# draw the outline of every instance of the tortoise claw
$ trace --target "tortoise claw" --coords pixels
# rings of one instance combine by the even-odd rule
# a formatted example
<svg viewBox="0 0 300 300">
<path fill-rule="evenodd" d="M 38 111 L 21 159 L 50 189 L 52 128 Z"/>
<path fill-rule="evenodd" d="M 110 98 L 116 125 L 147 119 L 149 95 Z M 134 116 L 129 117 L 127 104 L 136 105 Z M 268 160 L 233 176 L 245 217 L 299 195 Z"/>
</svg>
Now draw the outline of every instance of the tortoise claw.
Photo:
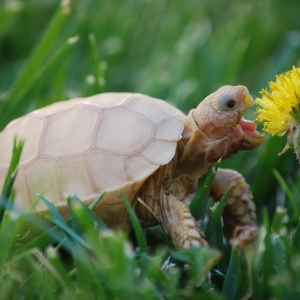
<svg viewBox="0 0 300 300">
<path fill-rule="evenodd" d="M 258 227 L 254 226 L 237 226 L 234 231 L 233 236 L 233 237 L 229 242 L 231 246 L 236 247 L 242 247 L 247 246 L 254 243 L 258 237 L 259 231 Z"/>
</svg>

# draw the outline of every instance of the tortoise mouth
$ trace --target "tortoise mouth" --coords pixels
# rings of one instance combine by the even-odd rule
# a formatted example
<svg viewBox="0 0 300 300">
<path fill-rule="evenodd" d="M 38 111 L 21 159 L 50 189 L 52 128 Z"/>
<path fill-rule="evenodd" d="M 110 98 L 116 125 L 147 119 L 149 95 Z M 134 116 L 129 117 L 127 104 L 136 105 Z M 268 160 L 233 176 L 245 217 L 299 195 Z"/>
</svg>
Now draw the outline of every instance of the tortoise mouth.
<svg viewBox="0 0 300 300">
<path fill-rule="evenodd" d="M 241 141 L 247 142 L 248 146 L 247 148 L 255 148 L 259 146 L 263 141 L 265 136 L 256 130 L 257 125 L 254 121 L 248 120 L 243 117 L 242 117 L 239 123 L 240 124 L 237 124 L 233 130 L 229 132 L 229 136 Z"/>
<path fill-rule="evenodd" d="M 264 135 L 260 133 L 255 129 L 257 128 L 257 124 L 254 121 L 248 120 L 243 117 L 242 117 L 238 125 L 236 126 L 240 126 L 243 131 L 245 135 L 253 137 L 260 137 Z"/>
</svg>

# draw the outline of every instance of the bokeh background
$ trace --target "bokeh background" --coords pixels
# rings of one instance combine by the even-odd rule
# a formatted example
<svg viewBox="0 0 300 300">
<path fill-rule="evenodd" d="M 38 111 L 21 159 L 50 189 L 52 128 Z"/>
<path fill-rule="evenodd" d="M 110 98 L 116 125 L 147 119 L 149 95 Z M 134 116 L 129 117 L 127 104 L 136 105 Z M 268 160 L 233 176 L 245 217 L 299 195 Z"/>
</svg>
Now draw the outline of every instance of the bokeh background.
<svg viewBox="0 0 300 300">
<path fill-rule="evenodd" d="M 275 75 L 300 65 L 300 0 L 214 0 L 210 1 L 190 0 L 183 1 L 173 0 L 101 0 L 64 1 L 65 9 L 70 12 L 63 18 L 55 35 L 48 37 L 42 50 L 37 47 L 49 27 L 61 4 L 58 0 L 41 0 L 6 1 L 0 0 L 0 131 L 11 120 L 32 110 L 56 101 L 103 92 L 138 92 L 166 100 L 175 105 L 186 113 L 197 105 L 203 98 L 223 85 L 234 85 L 241 84 L 248 87 L 253 97 L 259 96 L 259 91 L 267 86 L 268 82 L 275 79 Z M 291 150 L 279 157 L 278 154 L 285 145 L 286 138 L 271 137 L 267 135 L 264 144 L 254 151 L 240 153 L 230 160 L 222 162 L 222 166 L 238 170 L 246 177 L 251 186 L 260 217 L 261 208 L 267 206 L 271 214 L 276 206 L 285 204 L 286 198 L 284 190 L 278 183 L 272 170 L 277 170 L 287 182 L 300 203 L 300 197 L 298 189 L 300 185 L 299 166 Z M 246 117 L 254 120 L 255 107 L 247 112 Z M 34 60 L 31 69 L 25 67 Z"/>
</svg>

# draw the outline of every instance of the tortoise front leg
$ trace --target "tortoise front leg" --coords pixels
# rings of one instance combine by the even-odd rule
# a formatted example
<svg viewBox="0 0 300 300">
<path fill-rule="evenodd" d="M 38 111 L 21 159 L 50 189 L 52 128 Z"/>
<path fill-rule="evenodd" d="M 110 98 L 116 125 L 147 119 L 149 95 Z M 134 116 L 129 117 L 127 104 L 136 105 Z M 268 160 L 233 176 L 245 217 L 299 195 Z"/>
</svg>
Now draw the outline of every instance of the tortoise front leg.
<svg viewBox="0 0 300 300">
<path fill-rule="evenodd" d="M 204 239 L 204 235 L 202 231 L 191 214 L 189 208 L 185 203 L 181 201 L 169 191 L 172 169 L 172 161 L 170 164 L 163 166 L 148 179 L 138 193 L 137 198 L 139 198 L 148 206 L 141 205 L 137 200 L 135 210 L 143 226 L 149 226 L 157 224 L 157 220 L 169 231 L 173 242 L 181 249 L 186 249 L 193 247 L 207 246 L 207 243 Z"/>
<path fill-rule="evenodd" d="M 242 175 L 234 170 L 224 169 L 218 169 L 211 187 L 210 196 L 217 201 L 221 199 L 225 192 L 231 184 L 232 188 L 228 201 L 223 213 L 224 229 L 227 240 L 232 245 L 236 244 L 243 245 L 254 241 L 258 233 L 258 229 L 255 224 L 256 214 L 256 208 L 254 203 L 252 200 L 253 197 L 248 185 Z"/>
<path fill-rule="evenodd" d="M 163 199 L 159 205 L 161 209 L 159 214 L 161 221 L 166 229 L 170 232 L 171 237 L 174 243 L 181 249 L 185 250 L 193 247 L 208 246 L 208 245 L 204 238 L 204 234 L 201 229 L 196 222 L 195 218 L 191 214 L 189 207 L 185 203 L 180 201 L 173 195 L 165 190 L 164 194 Z"/>
</svg>

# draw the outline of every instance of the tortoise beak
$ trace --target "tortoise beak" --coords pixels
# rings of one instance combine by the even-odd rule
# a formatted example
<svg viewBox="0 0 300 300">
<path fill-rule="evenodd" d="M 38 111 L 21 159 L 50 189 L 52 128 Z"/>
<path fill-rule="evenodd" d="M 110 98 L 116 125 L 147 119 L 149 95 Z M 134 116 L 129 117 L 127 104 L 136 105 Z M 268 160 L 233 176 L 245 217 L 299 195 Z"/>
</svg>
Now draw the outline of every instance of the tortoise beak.
<svg viewBox="0 0 300 300">
<path fill-rule="evenodd" d="M 251 145 L 251 149 L 256 148 L 261 145 L 261 144 L 264 140 L 265 136 L 266 135 L 262 134 L 256 130 L 257 125 L 254 121 L 248 120 L 243 117 L 242 117 L 238 125 L 241 129 L 243 132 L 243 140 L 247 141 L 248 142 L 246 143 Z"/>
<path fill-rule="evenodd" d="M 238 146 L 240 150 L 248 150 L 256 148 L 261 145 L 261 144 L 264 140 L 265 136 L 256 130 L 257 125 L 254 121 L 248 120 L 243 117 L 242 117 L 239 122 L 232 131 L 229 132 L 229 136 L 231 136 L 237 140 L 238 142 Z M 246 88 L 242 95 L 244 99 L 244 104 L 245 106 L 244 111 L 245 111 L 250 107 L 254 105 L 254 101 L 249 92 Z"/>
<path fill-rule="evenodd" d="M 239 150 L 250 150 L 256 148 L 261 145 L 261 144 L 264 140 L 264 134 L 259 133 L 256 129 L 256 123 L 252 121 L 242 118 L 239 123 L 240 124 L 237 124 L 233 130 L 228 133 L 228 136 L 231 136 L 237 142 Z"/>
</svg>

